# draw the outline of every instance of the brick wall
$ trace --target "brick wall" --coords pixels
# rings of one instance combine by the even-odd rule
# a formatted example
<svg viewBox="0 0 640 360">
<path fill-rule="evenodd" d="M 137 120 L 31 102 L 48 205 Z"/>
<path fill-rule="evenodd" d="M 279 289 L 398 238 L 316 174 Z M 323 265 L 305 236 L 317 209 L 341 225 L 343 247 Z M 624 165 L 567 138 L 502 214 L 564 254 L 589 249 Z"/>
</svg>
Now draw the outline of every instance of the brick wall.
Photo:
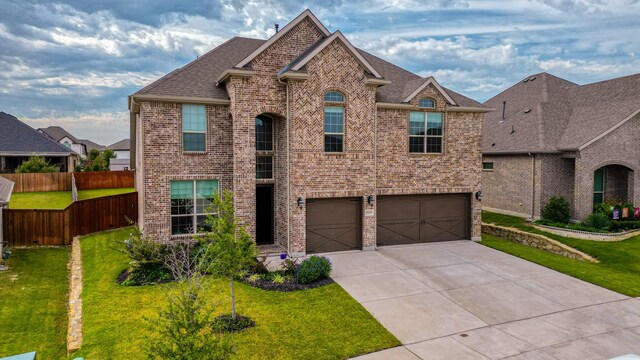
<svg viewBox="0 0 640 360">
<path fill-rule="evenodd" d="M 483 162 L 493 162 L 493 170 L 487 171 L 482 171 L 483 207 L 491 209 L 496 209 L 526 217 L 531 217 L 533 200 L 534 195 L 532 190 L 533 184 L 532 157 L 528 155 L 484 155 Z M 536 192 L 540 193 L 539 186 Z"/>
<path fill-rule="evenodd" d="M 541 177 L 541 186 L 540 205 L 537 210 L 537 214 L 540 215 L 543 208 L 550 198 L 554 196 L 560 196 L 564 198 L 572 204 L 573 203 L 575 179 L 575 159 L 569 158 L 564 158 L 559 155 L 553 154 L 537 154 L 536 159 L 540 161 L 541 165 L 540 171 Z M 573 206 L 572 207 L 573 214 Z"/>
</svg>

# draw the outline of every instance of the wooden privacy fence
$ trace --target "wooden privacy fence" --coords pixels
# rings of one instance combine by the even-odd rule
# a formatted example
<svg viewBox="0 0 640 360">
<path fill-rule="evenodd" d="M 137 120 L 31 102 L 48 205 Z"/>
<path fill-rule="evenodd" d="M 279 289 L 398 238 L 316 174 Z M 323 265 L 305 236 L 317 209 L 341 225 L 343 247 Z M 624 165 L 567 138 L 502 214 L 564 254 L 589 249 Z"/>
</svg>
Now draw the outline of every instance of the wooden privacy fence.
<svg viewBox="0 0 640 360">
<path fill-rule="evenodd" d="M 4 209 L 3 210 L 3 227 L 4 239 L 12 246 L 51 245 L 69 245 L 75 236 L 122 227 L 130 225 L 128 220 L 137 221 L 138 209 L 137 192 L 129 193 L 98 198 L 76 201 L 63 210 Z"/>
<path fill-rule="evenodd" d="M 75 177 L 76 185 L 79 190 L 114 188 L 134 187 L 135 171 L 105 171 L 101 172 L 86 172 L 64 173 L 39 173 L 17 174 L 0 174 L 0 176 L 7 178 L 15 183 L 13 193 L 30 192 L 55 191 L 71 191 L 72 187 L 71 182 L 71 176 Z"/>
</svg>

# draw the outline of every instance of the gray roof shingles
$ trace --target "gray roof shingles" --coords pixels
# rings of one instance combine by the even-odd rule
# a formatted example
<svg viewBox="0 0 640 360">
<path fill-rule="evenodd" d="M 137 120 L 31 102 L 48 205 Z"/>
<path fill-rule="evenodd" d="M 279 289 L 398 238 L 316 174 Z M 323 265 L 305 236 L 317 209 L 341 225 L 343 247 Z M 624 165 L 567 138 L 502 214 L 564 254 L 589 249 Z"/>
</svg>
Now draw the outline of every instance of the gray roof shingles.
<svg viewBox="0 0 640 360">
<path fill-rule="evenodd" d="M 181 68 L 177 69 L 138 91 L 133 95 L 150 95 L 205 98 L 228 100 L 229 96 L 224 85 L 217 85 L 215 80 L 226 70 L 231 69 L 239 62 L 263 44 L 265 40 L 238 37 L 234 37 Z M 408 82 L 416 85 L 410 92 L 419 86 L 424 79 L 419 76 L 386 61 L 363 50 L 357 49 L 361 54 L 386 80 L 390 80 L 391 84 L 379 87 L 377 93 L 377 101 L 382 102 L 399 103 L 404 99 L 402 95 Z M 450 96 L 456 101 L 459 106 L 483 107 L 483 105 L 458 93 L 445 89 Z M 321 39 L 312 48 L 319 46 L 325 40 Z M 293 65 L 296 60 L 283 70 Z M 312 50 L 308 49 L 305 54 Z"/>
<path fill-rule="evenodd" d="M 58 154 L 65 156 L 74 152 L 22 122 L 12 115 L 0 111 L 0 154 L 23 154 L 27 156 L 33 154 Z"/>
<path fill-rule="evenodd" d="M 124 139 L 117 142 L 107 146 L 106 148 L 113 150 L 130 150 L 130 139 Z"/>
<path fill-rule="evenodd" d="M 44 128 L 39 128 L 39 130 L 46 134 L 54 140 L 58 142 L 65 137 L 69 138 L 75 143 L 82 144 L 86 147 L 88 151 L 92 149 L 103 150 L 104 146 L 87 139 L 79 139 L 74 136 L 63 128 L 59 126 L 51 126 Z"/>
<path fill-rule="evenodd" d="M 533 81 L 521 81 L 487 101 L 483 105 L 497 109 L 485 116 L 483 139 L 483 153 L 522 153 L 557 152 L 565 150 L 576 150 L 640 109 L 640 74 L 605 81 L 581 86 L 547 73 L 539 73 L 525 79 L 537 78 Z M 506 117 L 502 119 L 502 101 L 506 101 Z M 524 111 L 531 108 L 529 114 Z"/>
</svg>

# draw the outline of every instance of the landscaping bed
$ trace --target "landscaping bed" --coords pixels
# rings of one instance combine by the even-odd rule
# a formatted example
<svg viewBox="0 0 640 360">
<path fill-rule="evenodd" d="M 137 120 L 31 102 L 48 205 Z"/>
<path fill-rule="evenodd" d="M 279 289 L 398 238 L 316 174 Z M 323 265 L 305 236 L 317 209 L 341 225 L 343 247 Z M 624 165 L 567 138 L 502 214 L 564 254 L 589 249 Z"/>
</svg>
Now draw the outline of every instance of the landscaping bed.
<svg viewBox="0 0 640 360">
<path fill-rule="evenodd" d="M 565 237 L 537 229 L 522 218 L 488 212 L 482 212 L 482 221 L 488 223 L 515 228 L 532 233 L 546 236 L 583 252 L 599 260 L 597 264 L 570 259 L 541 250 L 533 248 L 504 239 L 484 234 L 482 238 L 482 244 L 514 255 L 589 282 L 629 296 L 640 297 L 640 236 L 635 236 L 623 241 L 609 242 L 592 241 Z"/>
<path fill-rule="evenodd" d="M 271 279 L 262 277 L 258 279 L 251 279 L 249 275 L 240 279 L 240 281 L 250 286 L 264 290 L 286 292 L 296 291 L 310 289 L 327 285 L 334 283 L 334 281 L 330 278 L 320 279 L 310 283 L 303 284 L 292 278 L 286 278 L 281 282 L 275 282 Z"/>
<path fill-rule="evenodd" d="M 236 283 L 235 290 L 238 313 L 255 321 L 254 327 L 239 332 L 224 335 L 235 347 L 236 353 L 232 358 L 245 359 L 299 359 L 304 358 L 343 359 L 400 345 L 399 341 L 374 319 L 371 314 L 345 292 L 338 284 L 332 283 L 325 286 L 295 292 L 266 291 L 241 283 Z M 113 250 L 112 243 L 126 240 L 133 229 L 127 228 L 85 236 L 81 240 L 84 271 L 83 310 L 83 325 L 84 343 L 81 349 L 71 356 L 93 359 L 144 359 L 145 337 L 151 335 L 144 319 L 156 317 L 158 309 L 166 306 L 165 298 L 167 285 L 143 286 L 121 286 L 113 280 L 129 265 L 126 255 Z M 204 294 L 215 306 L 214 317 L 225 314 L 230 306 L 228 279 L 206 276 L 207 285 Z"/>
<path fill-rule="evenodd" d="M 72 195 L 70 191 L 50 191 L 48 192 L 35 192 L 13 193 L 9 205 L 9 209 L 64 209 L 72 203 Z M 78 200 L 82 200 L 134 192 L 135 188 L 115 188 L 111 189 L 104 189 L 82 190 L 78 190 Z"/>
<path fill-rule="evenodd" d="M 33 351 L 37 351 L 38 359 L 66 359 L 67 299 L 68 284 L 67 275 L 67 265 L 70 251 L 68 247 L 14 249 L 8 264 L 11 270 L 0 272 L 0 358 Z"/>
</svg>

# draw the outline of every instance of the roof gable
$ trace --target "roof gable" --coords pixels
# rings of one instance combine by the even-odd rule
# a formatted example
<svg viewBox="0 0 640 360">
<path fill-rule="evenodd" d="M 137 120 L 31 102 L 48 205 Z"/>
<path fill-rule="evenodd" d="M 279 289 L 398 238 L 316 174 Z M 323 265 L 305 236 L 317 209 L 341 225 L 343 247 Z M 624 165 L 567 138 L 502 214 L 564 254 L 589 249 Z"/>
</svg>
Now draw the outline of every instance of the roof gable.
<svg viewBox="0 0 640 360">
<path fill-rule="evenodd" d="M 312 59 L 316 56 L 329 45 L 335 41 L 340 41 L 356 60 L 368 70 L 371 74 L 377 78 L 382 78 L 382 76 L 360 53 L 346 38 L 340 31 L 336 31 L 330 36 L 320 41 L 278 73 L 279 74 L 283 73 L 289 70 L 295 71 L 299 71 Z"/>
<path fill-rule="evenodd" d="M 403 99 L 403 102 L 409 102 L 425 88 L 430 84 L 434 86 L 451 105 L 457 106 L 456 102 L 432 76 L 426 78 L 421 81 L 415 81 L 407 83 L 408 87 L 416 86 L 414 85 L 419 84 L 407 97 Z"/>
<path fill-rule="evenodd" d="M 32 154 L 39 155 L 45 155 L 43 154 L 67 156 L 73 152 L 44 134 L 36 130 L 9 114 L 0 111 L 0 153 L 8 154 L 25 155 L 27 156 Z"/>
<path fill-rule="evenodd" d="M 298 24 L 307 18 L 312 21 L 315 25 L 325 36 L 329 36 L 330 32 L 326 28 L 309 9 L 307 9 L 289 23 L 282 29 L 275 34 L 251 53 L 245 57 L 233 67 L 237 68 L 241 68 L 247 65 L 256 57 L 292 29 Z"/>
</svg>

